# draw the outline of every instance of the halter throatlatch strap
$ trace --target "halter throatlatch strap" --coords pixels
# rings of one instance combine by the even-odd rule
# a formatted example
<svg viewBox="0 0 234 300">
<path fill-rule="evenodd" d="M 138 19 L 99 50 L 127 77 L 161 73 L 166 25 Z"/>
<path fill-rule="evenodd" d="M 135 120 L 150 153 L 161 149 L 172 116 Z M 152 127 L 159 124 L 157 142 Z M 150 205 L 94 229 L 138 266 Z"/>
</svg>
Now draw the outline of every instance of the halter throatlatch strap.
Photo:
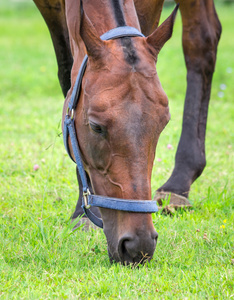
<svg viewBox="0 0 234 300">
<path fill-rule="evenodd" d="M 81 179 L 83 190 L 82 203 L 82 207 L 87 217 L 98 227 L 103 228 L 103 224 L 102 219 L 99 218 L 89 210 L 91 206 L 93 206 L 111 209 L 131 212 L 146 213 L 153 213 L 159 211 L 155 201 L 149 200 L 132 200 L 115 198 L 91 194 L 89 188 L 86 175 L 81 157 L 77 138 L 73 116 L 77 105 L 80 93 L 81 88 L 82 80 L 87 64 L 88 56 L 86 55 L 81 65 L 72 93 L 71 98 L 68 105 L 68 111 L 65 117 L 63 134 L 64 142 L 65 147 L 71 159 L 76 162 L 79 174 Z M 105 40 L 114 39 L 124 37 L 136 37 L 138 36 L 143 37 L 145 36 L 135 28 L 127 26 L 118 27 L 111 30 L 102 35 L 100 39 Z M 69 149 L 68 140 L 69 135 L 70 136 L 71 144 L 75 160 L 73 159 Z"/>
</svg>

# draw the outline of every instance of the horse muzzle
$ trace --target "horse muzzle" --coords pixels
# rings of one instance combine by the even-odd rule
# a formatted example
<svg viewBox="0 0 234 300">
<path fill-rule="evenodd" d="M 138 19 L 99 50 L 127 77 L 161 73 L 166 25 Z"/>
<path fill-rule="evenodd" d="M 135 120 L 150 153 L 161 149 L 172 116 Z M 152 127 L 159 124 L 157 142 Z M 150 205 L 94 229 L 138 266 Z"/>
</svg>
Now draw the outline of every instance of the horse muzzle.
<svg viewBox="0 0 234 300">
<path fill-rule="evenodd" d="M 155 230 L 152 220 L 151 214 L 147 213 L 132 213 L 121 211 L 117 211 L 106 209 L 101 208 L 100 210 L 104 225 L 103 230 L 107 240 L 109 257 L 111 262 L 119 262 L 124 265 L 134 264 L 133 265 L 141 264 L 152 259 L 156 246 L 157 242 L 158 234 Z"/>
<path fill-rule="evenodd" d="M 111 262 L 119 262 L 124 265 L 128 265 L 131 264 L 135 265 L 142 264 L 152 259 L 157 243 L 158 233 L 153 229 L 152 231 L 142 232 L 142 234 L 135 234 L 128 232 L 119 237 L 116 245 L 116 249 L 110 249 L 111 245 L 116 244 L 111 242 L 108 237 L 107 236 L 107 241 L 109 240 L 108 245 L 108 251 L 109 257 Z"/>
</svg>

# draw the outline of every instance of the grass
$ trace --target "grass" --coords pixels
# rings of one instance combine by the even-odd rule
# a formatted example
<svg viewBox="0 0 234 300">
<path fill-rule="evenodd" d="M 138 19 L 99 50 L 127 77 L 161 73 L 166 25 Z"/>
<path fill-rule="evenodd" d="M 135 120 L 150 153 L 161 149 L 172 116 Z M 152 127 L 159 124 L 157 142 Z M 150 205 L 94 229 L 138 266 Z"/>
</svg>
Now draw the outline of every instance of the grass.
<svg viewBox="0 0 234 300">
<path fill-rule="evenodd" d="M 28 2 L 18 3 L 4 0 L 0 5 L 0 94 L 1 98 L 0 121 L 0 241 L 0 298 L 5 299 L 160 299 L 234 299 L 234 242 L 233 151 L 233 122 L 234 112 L 232 99 L 234 94 L 233 21 L 234 6 L 218 6 L 218 11 L 223 27 L 223 33 L 219 48 L 217 65 L 213 83 L 206 140 L 207 166 L 203 174 L 191 188 L 190 199 L 195 208 L 189 212 L 180 211 L 171 217 L 159 213 L 153 216 L 155 225 L 159 235 L 159 242 L 153 259 L 150 264 L 135 269 L 109 264 L 105 237 L 100 229 L 84 232 L 79 229 L 72 233 L 69 218 L 75 207 L 78 192 L 75 173 L 75 167 L 65 152 L 61 135 L 61 115 L 63 99 L 56 75 L 57 68 L 50 38 L 47 29 L 35 7 Z M 183 106 L 186 84 L 186 73 L 181 46 L 181 22 L 178 16 L 173 37 L 167 44 L 160 55 L 157 68 L 163 86 L 169 97 L 172 119 L 160 138 L 152 179 L 153 191 L 167 179 L 172 171 L 175 153 L 180 134 Z M 163 14 L 164 19 L 172 9 L 166 8 Z M 35 164 L 39 165 L 39 171 L 32 170 Z M 220 85 L 225 83 L 226 89 L 221 91 Z M 168 143 L 172 145 L 172 150 L 167 148 Z"/>
</svg>

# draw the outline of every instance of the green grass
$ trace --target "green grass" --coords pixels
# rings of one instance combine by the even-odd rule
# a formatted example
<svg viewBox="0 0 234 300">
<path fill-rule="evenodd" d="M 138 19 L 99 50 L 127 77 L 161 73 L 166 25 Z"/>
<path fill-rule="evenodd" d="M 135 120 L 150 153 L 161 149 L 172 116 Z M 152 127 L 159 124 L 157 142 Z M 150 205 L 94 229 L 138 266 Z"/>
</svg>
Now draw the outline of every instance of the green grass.
<svg viewBox="0 0 234 300">
<path fill-rule="evenodd" d="M 233 134 L 234 57 L 233 20 L 234 6 L 218 6 L 218 11 L 223 27 L 212 91 L 206 140 L 207 166 L 203 174 L 191 188 L 190 199 L 194 206 L 191 212 L 178 212 L 172 217 L 160 214 L 154 215 L 154 222 L 159 235 L 159 242 L 153 259 L 150 264 L 134 269 L 118 265 L 109 265 L 106 242 L 103 232 L 98 229 L 85 232 L 79 229 L 72 233 L 69 218 L 75 207 L 78 192 L 75 173 L 75 167 L 65 152 L 61 135 L 61 116 L 63 99 L 56 75 L 57 67 L 51 41 L 45 24 L 34 6 L 27 1 L 23 4 L 4 0 L 0 6 L 0 178 L 0 298 L 5 299 L 201 299 L 234 299 L 234 265 L 230 261 L 234 259 Z M 173 37 L 167 44 L 160 55 L 157 68 L 163 86 L 169 97 L 172 119 L 160 138 L 152 179 L 153 191 L 166 181 L 172 170 L 176 148 L 180 134 L 183 106 L 186 84 L 186 73 L 181 46 L 181 22 L 178 16 Z M 219 97 L 221 83 L 226 85 L 223 95 Z M 171 7 L 164 10 L 163 19 L 170 13 Z M 32 169 L 35 163 L 41 167 L 37 172 Z M 166 149 L 168 144 L 174 147 L 170 150 Z"/>
</svg>

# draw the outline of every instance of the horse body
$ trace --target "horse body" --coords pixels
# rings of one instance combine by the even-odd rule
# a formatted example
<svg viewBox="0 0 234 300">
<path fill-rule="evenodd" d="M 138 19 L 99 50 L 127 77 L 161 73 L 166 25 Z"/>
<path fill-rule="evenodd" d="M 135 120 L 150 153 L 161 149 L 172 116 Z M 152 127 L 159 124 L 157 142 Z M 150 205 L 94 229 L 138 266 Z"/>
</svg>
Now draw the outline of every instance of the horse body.
<svg viewBox="0 0 234 300">
<path fill-rule="evenodd" d="M 80 7 L 80 1 L 52 1 L 34 0 L 46 21 L 51 33 L 58 61 L 60 82 L 66 98 L 63 111 L 63 120 L 67 111 L 68 104 L 82 60 L 87 52 L 89 58 L 87 68 L 85 72 L 78 104 L 74 116 L 77 135 L 86 172 L 90 181 L 90 187 L 96 194 L 127 199 L 151 199 L 151 175 L 156 146 L 160 134 L 170 118 L 167 98 L 161 86 L 155 67 L 158 53 L 171 35 L 176 11 L 162 24 L 158 27 L 163 1 L 141 1 L 123 0 L 83 1 L 83 7 Z M 176 157 L 176 163 L 172 175 L 160 191 L 171 192 L 188 197 L 189 186 L 201 173 L 205 165 L 204 143 L 207 112 L 211 82 L 216 56 L 216 51 L 221 29 L 212 1 L 180 1 L 180 8 L 184 27 L 183 36 L 183 44 L 188 74 L 188 87 L 186 96 L 183 129 Z M 127 263 L 137 263 L 146 258 L 151 260 L 156 246 L 157 236 L 150 214 L 117 211 L 103 208 L 99 210 L 94 208 L 94 212 L 102 217 L 107 240 L 110 259 Z M 134 27 L 143 32 L 148 37 L 126 37 L 102 42 L 99 36 L 113 28 L 127 25 Z M 79 174 L 77 174 L 80 192 L 74 218 L 81 214 L 81 196 L 82 186 Z M 67 75 L 69 67 L 71 71 L 71 78 Z M 53 25 L 55 21 L 59 24 L 58 29 Z M 49 13 L 44 4 L 49 3 Z M 70 82 L 71 88 L 67 90 Z M 70 150 L 73 156 L 71 145 Z"/>
</svg>

